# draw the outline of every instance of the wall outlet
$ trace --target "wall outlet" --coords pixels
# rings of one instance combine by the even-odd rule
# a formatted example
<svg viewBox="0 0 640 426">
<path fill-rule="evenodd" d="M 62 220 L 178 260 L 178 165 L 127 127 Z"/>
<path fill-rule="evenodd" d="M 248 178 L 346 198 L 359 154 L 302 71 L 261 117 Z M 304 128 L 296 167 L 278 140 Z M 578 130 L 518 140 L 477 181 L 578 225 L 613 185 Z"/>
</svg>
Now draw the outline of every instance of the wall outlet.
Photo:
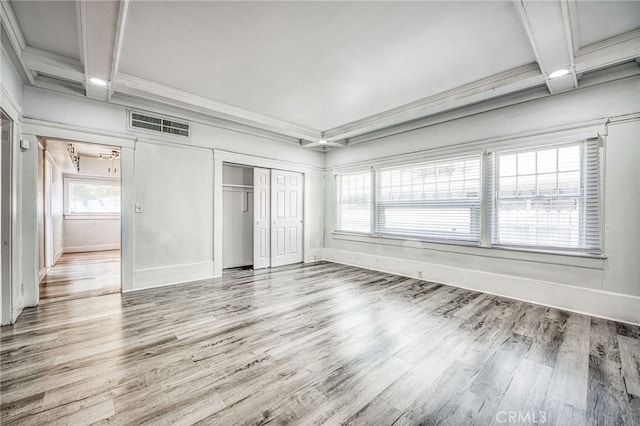
<svg viewBox="0 0 640 426">
<path fill-rule="evenodd" d="M 144 211 L 144 207 L 142 203 L 136 203 L 135 206 L 135 212 L 138 213 L 142 213 Z"/>
<path fill-rule="evenodd" d="M 418 270 L 417 273 L 417 278 L 422 279 L 423 277 L 423 272 L 422 270 Z"/>
<path fill-rule="evenodd" d="M 313 258 L 314 262 L 315 261 L 319 260 L 317 259 L 317 255 L 314 255 Z"/>
</svg>

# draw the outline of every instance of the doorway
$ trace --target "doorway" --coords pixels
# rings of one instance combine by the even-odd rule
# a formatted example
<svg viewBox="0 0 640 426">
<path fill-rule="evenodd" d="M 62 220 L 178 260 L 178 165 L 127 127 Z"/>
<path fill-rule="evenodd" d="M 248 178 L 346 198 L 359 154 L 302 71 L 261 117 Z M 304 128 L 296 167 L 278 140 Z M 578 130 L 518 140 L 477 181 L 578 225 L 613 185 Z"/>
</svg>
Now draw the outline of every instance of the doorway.
<svg viewBox="0 0 640 426">
<path fill-rule="evenodd" d="M 40 303 L 46 303 L 111 294 L 121 292 L 121 256 L 120 252 L 121 214 L 120 148 L 116 147 L 40 137 L 38 147 L 37 214 L 39 287 Z"/>
<path fill-rule="evenodd" d="M 229 163 L 223 163 L 223 247 L 222 264 L 224 269 L 243 267 L 257 269 L 299 263 L 303 261 L 303 190 L 304 174 L 297 172 L 262 168 Z"/>
</svg>

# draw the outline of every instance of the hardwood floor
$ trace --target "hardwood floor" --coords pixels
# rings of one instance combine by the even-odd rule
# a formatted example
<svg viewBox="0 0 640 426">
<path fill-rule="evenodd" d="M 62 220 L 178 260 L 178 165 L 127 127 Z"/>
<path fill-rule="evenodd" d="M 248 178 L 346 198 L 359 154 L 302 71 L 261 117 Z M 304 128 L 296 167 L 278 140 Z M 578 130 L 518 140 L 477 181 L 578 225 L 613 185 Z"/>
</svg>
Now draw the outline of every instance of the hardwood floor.
<svg viewBox="0 0 640 426">
<path fill-rule="evenodd" d="M 1 328 L 1 424 L 246 424 L 471 425 L 475 424 L 640 425 L 640 328 L 433 283 L 328 263 L 260 270 L 229 270 L 224 278 L 130 293 L 64 301 L 26 310 L 15 325 Z"/>
<path fill-rule="evenodd" d="M 105 251 L 63 254 L 55 265 L 51 269 L 40 285 L 40 294 L 41 304 L 66 300 L 89 297 L 120 292 L 121 281 L 120 276 L 120 250 L 115 250 Z"/>
</svg>

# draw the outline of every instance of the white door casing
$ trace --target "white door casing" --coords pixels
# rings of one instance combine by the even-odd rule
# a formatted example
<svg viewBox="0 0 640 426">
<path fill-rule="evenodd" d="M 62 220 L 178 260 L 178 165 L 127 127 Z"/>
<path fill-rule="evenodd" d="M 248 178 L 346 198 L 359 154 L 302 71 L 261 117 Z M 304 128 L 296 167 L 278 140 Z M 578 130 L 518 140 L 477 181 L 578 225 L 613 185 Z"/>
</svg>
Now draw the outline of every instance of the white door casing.
<svg viewBox="0 0 640 426">
<path fill-rule="evenodd" d="M 271 199 L 270 195 L 271 189 L 270 179 L 271 175 L 270 170 L 256 167 L 254 170 L 254 205 L 254 244 L 253 265 L 254 269 L 266 268 L 271 266 L 271 227 L 270 223 L 271 209 L 270 205 Z"/>
<path fill-rule="evenodd" d="M 303 225 L 303 173 L 278 170 L 273 169 L 271 173 L 271 267 L 303 262 L 303 237 L 302 233 Z"/>
</svg>

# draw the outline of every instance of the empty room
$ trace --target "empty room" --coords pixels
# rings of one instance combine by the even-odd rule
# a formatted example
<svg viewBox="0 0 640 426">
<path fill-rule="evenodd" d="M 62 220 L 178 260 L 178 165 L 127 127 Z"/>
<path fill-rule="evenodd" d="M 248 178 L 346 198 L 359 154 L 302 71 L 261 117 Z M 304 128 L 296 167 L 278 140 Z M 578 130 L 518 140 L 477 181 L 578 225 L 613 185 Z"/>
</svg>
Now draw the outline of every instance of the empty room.
<svg viewBox="0 0 640 426">
<path fill-rule="evenodd" d="M 0 424 L 5 425 L 236 425 L 640 425 L 640 1 L 320 1 L 0 0 L 1 43 L 0 84 L 1 151 Z"/>
</svg>

